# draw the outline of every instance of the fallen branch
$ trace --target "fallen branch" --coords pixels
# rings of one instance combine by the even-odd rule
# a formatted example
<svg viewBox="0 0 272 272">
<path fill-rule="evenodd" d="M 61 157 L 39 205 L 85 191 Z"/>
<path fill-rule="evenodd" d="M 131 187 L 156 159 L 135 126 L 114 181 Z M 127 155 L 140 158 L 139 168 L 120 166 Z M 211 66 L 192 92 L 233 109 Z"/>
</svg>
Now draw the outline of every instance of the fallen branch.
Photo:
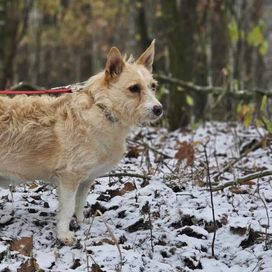
<svg viewBox="0 0 272 272">
<path fill-rule="evenodd" d="M 270 176 L 272 175 L 272 171 L 270 170 L 266 170 L 268 171 L 263 171 L 248 175 L 244 177 L 236 179 L 235 181 L 227 182 L 225 184 L 212 188 L 212 191 L 219 191 L 224 189 L 228 187 L 239 185 L 242 185 L 248 181 L 255 179 L 261 178 L 263 177 Z"/>
<path fill-rule="evenodd" d="M 253 91 L 245 90 L 233 90 L 215 86 L 203 86 L 197 85 L 191 82 L 184 81 L 170 76 L 156 74 L 155 76 L 157 79 L 167 83 L 174 84 L 179 86 L 183 88 L 183 90 L 177 90 L 183 92 L 186 90 L 207 93 L 211 93 L 217 95 L 219 95 L 225 92 L 234 96 L 246 98 L 244 97 L 252 97 L 256 94 L 265 95 L 268 97 L 272 97 L 272 92 L 267 90 L 257 89 Z"/>
<path fill-rule="evenodd" d="M 132 177 L 144 179 L 149 179 L 147 180 L 151 179 L 151 176 L 145 175 L 134 173 L 109 173 L 109 174 L 101 176 L 98 178 L 111 177 Z"/>
<path fill-rule="evenodd" d="M 156 76 L 155 74 L 156 79 L 169 83 L 177 85 L 185 89 L 193 91 L 209 93 L 210 92 L 212 92 L 220 94 L 224 89 L 221 87 L 203 86 L 195 85 L 194 83 L 185 81 L 175 78 L 169 76 L 156 74 Z"/>
</svg>

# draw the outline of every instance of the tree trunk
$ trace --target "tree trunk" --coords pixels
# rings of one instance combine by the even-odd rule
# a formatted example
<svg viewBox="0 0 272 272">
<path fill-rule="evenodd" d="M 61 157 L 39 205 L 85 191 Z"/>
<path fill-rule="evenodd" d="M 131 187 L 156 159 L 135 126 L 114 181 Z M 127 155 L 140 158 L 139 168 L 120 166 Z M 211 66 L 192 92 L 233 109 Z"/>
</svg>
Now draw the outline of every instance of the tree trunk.
<svg viewBox="0 0 272 272">
<path fill-rule="evenodd" d="M 1 42 L 2 46 L 1 50 L 3 51 L 2 55 L 2 68 L 0 74 L 0 87 L 5 88 L 7 84 L 11 84 L 13 77 L 13 68 L 16 51 L 18 45 L 22 38 L 23 38 L 27 28 L 28 19 L 29 13 L 32 7 L 33 0 L 19 1 L 21 0 L 11 0 L 9 1 L 4 1 L 4 5 L 1 1 L 0 7 L 3 8 L 2 14 L 2 18 L 4 23 L 3 36 L 1 36 Z"/>
<path fill-rule="evenodd" d="M 3 88 L 4 86 L 4 60 L 5 50 L 4 46 L 6 37 L 5 27 L 6 29 L 6 0 L 0 0 L 0 35 L 1 39 L 0 54 L 0 88 Z"/>
<path fill-rule="evenodd" d="M 195 31 L 196 9 L 197 1 L 185 0 L 179 1 L 162 1 L 162 10 L 164 17 L 165 25 L 168 26 L 166 37 L 166 43 L 169 55 L 169 69 L 172 76 L 178 78 L 188 81 L 192 81 L 193 77 L 193 73 L 195 45 L 194 35 Z M 169 98 L 169 107 L 168 111 L 169 127 L 172 130 L 176 129 L 180 127 L 184 127 L 188 125 L 190 120 L 190 117 L 188 113 L 188 107 L 186 103 L 186 95 L 178 91 L 175 86 L 171 86 Z"/>
<path fill-rule="evenodd" d="M 227 8 L 227 4 L 223 1 L 214 1 L 213 6 L 209 7 L 212 9 L 211 20 L 211 48 L 212 56 L 211 60 L 212 70 L 212 84 L 216 86 L 222 86 L 224 83 L 224 76 L 221 69 L 228 67 L 228 49 L 230 45 L 228 35 L 228 27 Z"/>
<path fill-rule="evenodd" d="M 149 45 L 151 41 L 149 38 L 148 32 L 148 28 L 146 20 L 145 8 L 146 8 L 145 4 L 145 0 L 138 0 L 135 2 L 136 10 L 135 20 L 136 30 L 136 34 L 139 38 L 140 46 L 140 51 L 143 52 Z"/>
</svg>

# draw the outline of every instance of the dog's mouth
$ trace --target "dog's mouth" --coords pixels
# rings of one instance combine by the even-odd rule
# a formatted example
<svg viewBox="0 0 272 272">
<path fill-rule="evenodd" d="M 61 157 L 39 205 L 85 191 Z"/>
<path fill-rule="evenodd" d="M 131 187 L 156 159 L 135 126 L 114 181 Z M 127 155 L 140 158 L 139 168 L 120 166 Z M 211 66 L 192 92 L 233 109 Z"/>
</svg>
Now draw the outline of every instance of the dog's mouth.
<svg viewBox="0 0 272 272">
<path fill-rule="evenodd" d="M 151 113 L 152 114 L 149 114 L 146 121 L 152 123 L 153 124 L 160 120 L 163 115 L 163 114 L 162 112 L 159 116 Z"/>
<path fill-rule="evenodd" d="M 145 109 L 145 111 L 141 110 L 135 112 L 135 114 L 131 116 L 132 120 L 135 116 L 136 117 L 134 120 L 136 124 L 140 125 L 144 124 L 145 125 L 154 124 L 160 120 L 163 115 L 163 113 L 161 110 L 160 114 L 156 113 L 153 111 L 149 109 Z M 143 113 L 141 114 L 137 115 L 139 114 L 137 113 Z"/>
</svg>

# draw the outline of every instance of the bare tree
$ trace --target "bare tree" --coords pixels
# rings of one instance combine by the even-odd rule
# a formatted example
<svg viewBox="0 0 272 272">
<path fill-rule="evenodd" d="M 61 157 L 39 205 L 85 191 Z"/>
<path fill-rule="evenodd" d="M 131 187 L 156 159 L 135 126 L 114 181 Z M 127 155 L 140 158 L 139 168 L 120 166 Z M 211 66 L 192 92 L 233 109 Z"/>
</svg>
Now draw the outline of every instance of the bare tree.
<svg viewBox="0 0 272 272">
<path fill-rule="evenodd" d="M 16 51 L 19 44 L 26 32 L 28 24 L 28 18 L 33 4 L 33 0 L 24 0 L 26 1 L 15 0 L 5 1 L 1 0 L 0 5 L 2 9 L 1 16 L 1 25 L 2 23 L 1 32 L 1 40 L 2 46 L 1 50 L 2 64 L 0 72 L 0 87 L 3 88 L 10 82 L 12 81 L 14 60 L 16 55 Z"/>
</svg>

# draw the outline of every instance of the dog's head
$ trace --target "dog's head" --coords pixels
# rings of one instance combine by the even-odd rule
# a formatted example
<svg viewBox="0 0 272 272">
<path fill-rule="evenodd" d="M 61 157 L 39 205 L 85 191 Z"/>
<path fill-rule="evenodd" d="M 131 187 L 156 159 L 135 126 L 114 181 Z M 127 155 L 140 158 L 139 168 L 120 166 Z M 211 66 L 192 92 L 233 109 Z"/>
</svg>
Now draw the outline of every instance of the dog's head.
<svg viewBox="0 0 272 272">
<path fill-rule="evenodd" d="M 141 123 L 149 123 L 158 120 L 162 115 L 162 106 L 155 96 L 157 83 L 152 76 L 152 66 L 154 58 L 154 48 L 155 42 L 154 40 L 144 53 L 135 61 L 125 60 L 121 55 L 120 51 L 115 47 L 111 48 L 108 54 L 104 74 L 104 80 L 106 87 L 103 97 L 107 99 L 114 114 L 116 114 L 119 120 L 128 125 L 133 125 Z"/>
</svg>

